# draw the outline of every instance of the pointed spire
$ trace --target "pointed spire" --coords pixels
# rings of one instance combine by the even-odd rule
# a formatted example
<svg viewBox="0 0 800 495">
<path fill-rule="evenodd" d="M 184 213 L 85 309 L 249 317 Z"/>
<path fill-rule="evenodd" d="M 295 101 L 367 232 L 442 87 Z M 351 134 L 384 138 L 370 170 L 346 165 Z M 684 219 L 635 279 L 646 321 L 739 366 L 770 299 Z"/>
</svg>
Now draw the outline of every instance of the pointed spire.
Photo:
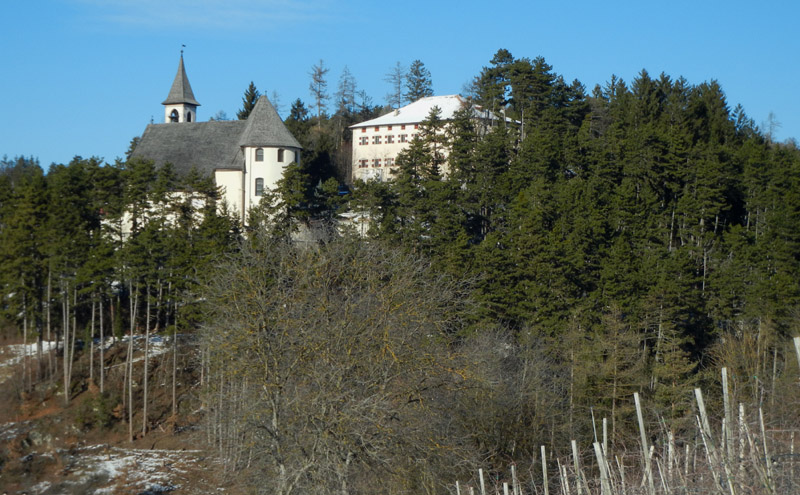
<svg viewBox="0 0 800 495">
<path fill-rule="evenodd" d="M 286 127 L 275 109 L 266 96 L 262 95 L 257 102 L 247 119 L 245 128 L 239 141 L 239 146 L 260 146 L 291 147 L 302 149 L 302 147 Z"/>
<path fill-rule="evenodd" d="M 184 68 L 183 54 L 181 54 L 178 70 L 167 98 L 162 104 L 164 105 L 173 104 L 183 104 L 183 103 L 200 106 L 200 103 L 195 100 L 189 81 Z"/>
</svg>

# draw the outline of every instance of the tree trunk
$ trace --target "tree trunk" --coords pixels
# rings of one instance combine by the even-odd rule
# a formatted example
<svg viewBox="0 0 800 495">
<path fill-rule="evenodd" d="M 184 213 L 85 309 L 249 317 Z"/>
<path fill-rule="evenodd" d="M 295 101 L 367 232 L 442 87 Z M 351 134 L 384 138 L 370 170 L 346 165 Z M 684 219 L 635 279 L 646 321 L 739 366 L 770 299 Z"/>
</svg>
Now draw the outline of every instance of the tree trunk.
<svg viewBox="0 0 800 495">
<path fill-rule="evenodd" d="M 92 297 L 91 314 L 90 335 L 89 333 L 90 347 L 90 356 L 89 354 L 90 362 L 89 370 L 90 372 L 90 381 L 93 382 L 94 378 L 94 342 L 95 320 L 96 301 L 93 293 Z"/>
<path fill-rule="evenodd" d="M 163 292 L 163 283 L 161 279 L 157 280 L 158 290 L 158 294 L 156 304 L 155 325 L 152 333 L 157 333 L 160 329 L 160 324 L 162 320 L 162 314 Z"/>
<path fill-rule="evenodd" d="M 51 303 L 52 291 L 51 293 L 52 285 L 52 273 L 50 268 L 48 266 L 48 273 L 46 311 L 46 319 L 47 341 L 51 343 Z M 53 353 L 51 350 L 48 354 L 48 380 L 52 379 L 54 371 L 53 360 Z M 56 349 L 58 344 L 56 340 Z"/>
<path fill-rule="evenodd" d="M 22 285 L 23 316 L 23 356 L 22 360 L 23 366 L 22 385 L 24 391 L 28 391 L 28 361 L 27 338 L 28 320 L 27 303 L 27 299 L 24 287 L 24 279 Z"/>
<path fill-rule="evenodd" d="M 43 368 L 43 331 L 41 319 L 41 306 L 36 319 L 37 327 L 37 361 L 36 359 L 37 367 L 37 382 L 41 382 L 42 378 Z"/>
<path fill-rule="evenodd" d="M 100 366 L 99 370 L 100 376 L 99 382 L 100 394 L 104 393 L 104 379 L 105 371 L 104 348 L 105 342 L 104 333 L 103 302 L 103 297 L 101 293 L 99 304 L 99 321 L 100 343 Z"/>
<path fill-rule="evenodd" d="M 173 421 L 175 420 L 177 413 L 176 388 L 177 368 L 177 348 L 178 312 L 176 303 L 174 301 L 174 320 L 172 350 L 173 357 L 172 366 L 172 389 L 171 393 L 172 397 L 172 413 Z"/>
<path fill-rule="evenodd" d="M 64 396 L 65 404 L 69 404 L 69 335 L 70 331 L 68 318 L 69 312 L 69 307 L 68 286 L 65 287 L 62 281 L 62 308 L 63 312 L 62 317 L 62 323 L 63 337 L 62 335 L 63 345 L 62 361 L 63 369 L 63 378 Z"/>
<path fill-rule="evenodd" d="M 138 303 L 138 289 L 135 295 L 133 289 L 132 282 L 129 283 L 130 295 L 130 315 L 129 340 L 126 366 L 127 370 L 128 384 L 128 425 L 129 441 L 133 442 L 133 396 L 132 392 L 133 380 L 133 341 L 134 337 L 136 316 Z"/>
<path fill-rule="evenodd" d="M 151 303 L 149 282 L 146 286 L 146 292 L 145 296 L 147 301 L 146 309 L 145 328 L 144 364 L 143 369 L 143 406 L 142 429 L 142 436 L 144 437 L 147 432 L 147 416 L 148 394 L 148 382 L 149 360 L 149 348 L 150 326 Z"/>
<path fill-rule="evenodd" d="M 68 383 L 72 383 L 71 382 L 74 359 L 74 350 L 76 341 L 77 327 L 77 313 L 76 309 L 77 305 L 77 284 L 73 289 L 73 304 L 70 309 L 72 312 L 72 323 L 71 338 L 68 367 Z"/>
</svg>

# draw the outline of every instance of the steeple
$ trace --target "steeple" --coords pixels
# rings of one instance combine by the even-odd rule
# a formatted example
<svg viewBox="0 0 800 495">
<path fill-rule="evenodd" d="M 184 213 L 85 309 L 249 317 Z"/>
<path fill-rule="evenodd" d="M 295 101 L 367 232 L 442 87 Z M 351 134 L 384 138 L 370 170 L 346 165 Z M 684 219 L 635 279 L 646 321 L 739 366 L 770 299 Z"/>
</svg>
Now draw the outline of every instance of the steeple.
<svg viewBox="0 0 800 495">
<path fill-rule="evenodd" d="M 161 104 L 165 105 L 165 122 L 191 122 L 196 121 L 196 107 L 201 105 L 195 98 L 184 67 L 183 52 L 181 55 L 178 70 L 166 100 Z"/>
</svg>

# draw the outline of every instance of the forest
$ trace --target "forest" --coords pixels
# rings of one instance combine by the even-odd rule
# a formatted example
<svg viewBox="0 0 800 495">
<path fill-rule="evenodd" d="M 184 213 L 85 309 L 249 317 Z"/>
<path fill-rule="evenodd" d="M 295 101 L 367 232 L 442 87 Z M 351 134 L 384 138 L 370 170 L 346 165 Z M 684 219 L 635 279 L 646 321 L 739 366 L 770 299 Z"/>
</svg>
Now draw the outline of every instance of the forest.
<svg viewBox="0 0 800 495">
<path fill-rule="evenodd" d="M 59 386 L 64 403 L 88 386 L 85 377 L 73 376 L 73 363 L 91 358 L 92 381 L 104 383 L 103 344 L 109 337 L 126 346 L 124 378 L 100 389 L 105 401 L 126 411 L 115 423 L 92 427 L 125 428 L 131 437 L 148 432 L 148 389 L 172 386 L 173 414 L 180 414 L 174 381 L 147 385 L 148 362 L 135 364 L 132 335 L 183 336 L 198 344 L 170 351 L 187 354 L 203 385 L 195 400 L 203 411 L 208 443 L 230 472 L 245 472 L 249 490 L 273 493 L 363 493 L 369 491 L 392 493 L 445 493 L 480 468 L 499 474 L 511 464 L 528 467 L 546 445 L 553 456 L 568 455 L 574 438 L 589 451 L 602 417 L 616 451 L 635 451 L 639 442 L 634 397 L 643 399 L 653 433 L 665 431 L 696 449 L 697 388 L 702 389 L 715 421 L 723 416 L 720 370 L 725 368 L 731 403 L 764 412 L 771 430 L 796 432 L 799 428 L 798 362 L 791 338 L 800 336 L 800 154 L 794 142 L 778 143 L 737 105 L 732 110 L 718 81 L 697 82 L 642 71 L 630 83 L 614 76 L 589 92 L 579 81 L 567 82 L 542 58 L 518 58 L 501 49 L 465 90 L 468 102 L 511 119 L 482 127 L 467 108 L 447 123 L 432 111 L 420 136 L 398 157 L 396 173 L 389 182 L 349 183 L 349 126 L 431 93 L 430 74 L 418 60 L 406 77 L 399 67 L 391 73 L 395 98 L 385 107 L 372 105 L 345 70 L 329 115 L 323 61 L 311 71 L 312 112 L 297 98 L 284 122 L 305 148 L 303 164 L 290 164 L 279 186 L 243 225 L 217 207 L 213 181 L 196 173 L 184 178 L 141 159 L 108 164 L 81 156 L 43 171 L 34 157 L 4 158 L 0 166 L 0 268 L 5 334 L 40 343 L 37 354 L 25 360 L 19 397 Z M 370 218 L 365 236 L 337 226 L 345 211 Z M 292 234 L 308 226 L 323 232 L 314 245 L 291 243 Z M 238 117 L 243 118 L 259 94 L 251 82 Z M 61 342 L 59 352 L 48 353 L 41 342 Z"/>
</svg>

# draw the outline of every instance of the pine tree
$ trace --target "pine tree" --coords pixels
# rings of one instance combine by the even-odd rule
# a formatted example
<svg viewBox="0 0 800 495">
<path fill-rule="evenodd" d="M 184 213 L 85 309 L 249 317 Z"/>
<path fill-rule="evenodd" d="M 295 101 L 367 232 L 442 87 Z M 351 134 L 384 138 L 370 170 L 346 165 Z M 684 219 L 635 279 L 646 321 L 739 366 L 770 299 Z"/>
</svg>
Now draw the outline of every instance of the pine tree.
<svg viewBox="0 0 800 495">
<path fill-rule="evenodd" d="M 304 168 L 293 162 L 284 168 L 282 178 L 277 181 L 275 189 L 265 194 L 258 206 L 250 210 L 248 224 L 254 227 L 265 227 L 274 237 L 287 239 L 298 230 L 301 224 L 307 224 L 310 219 L 310 210 L 309 201 L 312 189 L 311 178 Z"/>
<path fill-rule="evenodd" d="M 306 148 L 310 146 L 309 137 L 309 133 L 311 126 L 309 118 L 309 112 L 302 100 L 298 98 L 292 103 L 289 116 L 285 119 L 284 123 L 293 136 Z"/>
<path fill-rule="evenodd" d="M 406 76 L 406 92 L 404 96 L 406 101 L 410 102 L 414 102 L 422 98 L 433 96 L 433 90 L 432 86 L 431 73 L 420 60 L 415 60 L 411 65 Z"/>
<path fill-rule="evenodd" d="M 242 98 L 242 108 L 237 113 L 237 118 L 240 120 L 246 120 L 255 106 L 261 95 L 252 81 L 251 81 Z"/>
<path fill-rule="evenodd" d="M 476 102 L 484 108 L 495 113 L 500 113 L 505 107 L 508 102 L 509 81 L 508 66 L 514 62 L 514 58 L 508 50 L 504 49 L 499 49 L 491 60 L 492 67 L 483 67 L 480 75 L 476 77 L 473 85 L 475 89 Z"/>
</svg>

